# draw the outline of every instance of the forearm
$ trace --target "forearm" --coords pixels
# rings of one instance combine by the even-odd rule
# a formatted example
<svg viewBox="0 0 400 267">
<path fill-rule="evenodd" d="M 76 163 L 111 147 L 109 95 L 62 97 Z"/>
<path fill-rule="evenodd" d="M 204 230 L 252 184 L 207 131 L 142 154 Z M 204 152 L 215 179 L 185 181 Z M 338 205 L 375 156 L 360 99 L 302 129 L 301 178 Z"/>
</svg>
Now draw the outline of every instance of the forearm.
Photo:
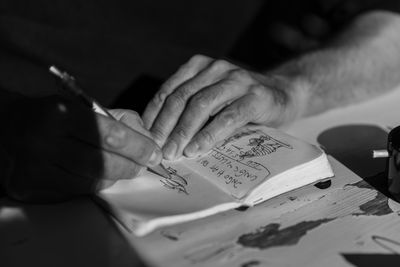
<svg viewBox="0 0 400 267">
<path fill-rule="evenodd" d="M 357 17 L 344 31 L 325 46 L 319 50 L 311 52 L 284 64 L 268 73 L 288 81 L 290 85 L 287 89 L 292 97 L 291 104 L 294 108 L 289 120 L 295 119 L 295 117 L 307 116 L 319 113 L 329 109 L 368 99 L 391 89 L 400 83 L 400 16 L 392 13 L 378 11 Z"/>
</svg>

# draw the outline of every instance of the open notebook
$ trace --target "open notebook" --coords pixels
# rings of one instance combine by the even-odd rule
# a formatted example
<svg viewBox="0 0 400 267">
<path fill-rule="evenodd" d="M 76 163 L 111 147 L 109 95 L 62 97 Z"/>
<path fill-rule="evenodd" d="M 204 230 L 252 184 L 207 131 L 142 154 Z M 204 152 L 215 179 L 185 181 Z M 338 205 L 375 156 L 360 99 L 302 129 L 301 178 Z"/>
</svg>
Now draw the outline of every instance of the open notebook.
<svg viewBox="0 0 400 267">
<path fill-rule="evenodd" d="M 182 158 L 177 161 L 163 161 L 171 176 L 165 178 L 146 171 L 136 178 L 131 180 L 121 180 L 112 186 L 98 193 L 101 201 L 115 218 L 137 235 L 141 236 L 149 233 L 157 228 L 200 218 L 242 206 L 252 206 L 278 195 L 305 185 L 330 177 L 334 175 L 326 156 L 318 147 L 297 139 L 278 130 L 265 127 L 247 127 L 236 133 L 203 156 L 195 159 Z"/>
</svg>

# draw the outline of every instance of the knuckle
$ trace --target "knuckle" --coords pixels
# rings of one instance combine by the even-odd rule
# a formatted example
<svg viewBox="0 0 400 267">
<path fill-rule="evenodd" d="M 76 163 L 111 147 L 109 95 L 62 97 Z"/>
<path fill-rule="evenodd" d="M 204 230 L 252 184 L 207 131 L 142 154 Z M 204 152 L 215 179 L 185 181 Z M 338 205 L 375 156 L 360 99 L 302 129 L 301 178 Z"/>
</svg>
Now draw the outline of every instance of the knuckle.
<svg viewBox="0 0 400 267">
<path fill-rule="evenodd" d="M 159 104 L 163 103 L 163 102 L 167 96 L 167 86 L 170 87 L 170 86 L 171 85 L 167 84 L 163 86 L 165 86 L 165 89 L 164 87 L 158 92 L 157 92 L 153 98 L 153 102 L 155 105 L 159 105 Z"/>
<path fill-rule="evenodd" d="M 247 122 L 249 121 L 253 121 L 257 120 L 259 116 L 256 108 L 252 107 L 248 108 L 246 108 L 246 112 L 244 112 L 243 117 L 243 119 L 242 120 Z"/>
<path fill-rule="evenodd" d="M 197 63 L 205 61 L 210 60 L 210 58 L 204 55 L 200 54 L 195 54 L 197 55 L 192 56 L 189 61 L 191 63 Z"/>
<path fill-rule="evenodd" d="M 187 100 L 191 95 L 191 91 L 190 85 L 185 85 L 183 86 L 182 86 L 175 91 L 173 95 L 175 95 L 175 97 L 179 99 L 183 102 L 186 102 Z"/>
<path fill-rule="evenodd" d="M 178 126 L 175 131 L 174 134 L 174 136 L 179 137 L 176 139 L 188 139 L 189 137 L 189 135 L 186 127 L 182 126 Z"/>
<path fill-rule="evenodd" d="M 174 82 L 173 76 L 167 80 L 161 85 L 160 89 L 154 96 L 153 100 L 155 103 L 159 103 L 165 96 L 167 92 L 169 92 L 171 87 Z"/>
<path fill-rule="evenodd" d="M 259 84 L 255 84 L 257 85 L 252 85 L 249 90 L 249 92 L 257 97 L 265 97 L 267 93 L 267 92 L 266 88 L 263 85 Z"/>
<path fill-rule="evenodd" d="M 228 61 L 220 59 L 216 60 L 215 59 L 211 65 L 211 68 L 214 70 L 225 70 L 229 69 L 232 65 Z"/>
<path fill-rule="evenodd" d="M 203 109 L 207 107 L 211 104 L 211 102 L 210 98 L 207 93 L 199 92 L 201 93 L 198 93 L 194 96 L 192 98 L 190 102 L 190 107 L 192 108 L 199 109 Z"/>
<path fill-rule="evenodd" d="M 178 90 L 173 94 L 168 97 L 166 101 L 166 104 L 173 109 L 178 108 L 183 108 L 185 105 L 188 98 L 188 92 L 184 89 L 180 89 L 182 90 Z"/>
<path fill-rule="evenodd" d="M 238 120 L 235 122 L 247 122 L 252 121 L 256 118 L 257 110 L 257 105 L 249 105 L 248 102 L 242 102 L 244 103 L 240 103 L 238 107 L 238 114 L 239 112 Z"/>
<path fill-rule="evenodd" d="M 151 130 L 151 133 L 154 138 L 154 139 L 159 140 L 165 140 L 167 138 L 167 134 L 158 126 L 154 126 Z"/>
<path fill-rule="evenodd" d="M 250 76 L 250 75 L 247 71 L 243 69 L 237 68 L 230 71 L 229 76 L 229 77 L 235 80 L 249 80 Z"/>
<path fill-rule="evenodd" d="M 215 143 L 216 141 L 216 139 L 214 135 L 208 130 L 204 130 L 199 133 L 199 141 L 200 139 L 202 143 L 210 144 L 211 145 Z"/>
<path fill-rule="evenodd" d="M 240 120 L 241 115 L 239 111 L 228 110 L 224 112 L 223 112 L 220 117 L 219 119 L 219 123 L 221 126 L 222 127 L 228 127 Z"/>
<path fill-rule="evenodd" d="M 233 125 L 240 125 L 247 122 L 251 121 L 254 116 L 255 112 L 255 108 L 247 103 L 241 103 L 232 108 L 230 108 L 223 112 L 219 118 L 219 120 L 221 127 L 230 127 Z"/>
</svg>

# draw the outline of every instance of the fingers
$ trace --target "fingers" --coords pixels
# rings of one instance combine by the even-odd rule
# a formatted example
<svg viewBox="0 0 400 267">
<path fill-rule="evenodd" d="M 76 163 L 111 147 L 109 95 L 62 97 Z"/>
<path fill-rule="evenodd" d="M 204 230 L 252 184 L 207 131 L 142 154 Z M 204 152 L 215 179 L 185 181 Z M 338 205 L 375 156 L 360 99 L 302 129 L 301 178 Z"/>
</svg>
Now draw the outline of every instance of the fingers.
<svg viewBox="0 0 400 267">
<path fill-rule="evenodd" d="M 85 110 L 64 103 L 61 109 L 64 117 L 63 126 L 68 132 L 68 134 L 60 135 L 60 139 L 71 139 L 75 141 L 67 145 L 63 145 L 61 151 L 73 151 L 70 156 L 64 155 L 65 159 L 59 161 L 61 165 L 77 174 L 94 179 L 123 179 L 135 177 L 143 166 L 154 166 L 159 164 L 162 159 L 162 154 L 161 150 L 153 140 L 149 132 L 143 126 L 143 124 L 136 112 L 127 110 L 112 110 L 110 111 L 119 121 Z M 87 168 L 78 162 L 87 162 Z M 101 162 L 99 162 L 98 155 L 101 155 Z M 52 142 L 60 146 L 57 141 Z M 55 106 L 59 109 L 59 105 Z"/>
<path fill-rule="evenodd" d="M 254 118 L 258 116 L 259 110 L 258 105 L 253 105 L 258 102 L 256 95 L 252 94 L 248 94 L 237 100 L 222 110 L 212 121 L 193 137 L 191 141 L 184 150 L 184 154 L 189 157 L 196 157 L 207 152 L 218 142 L 224 139 L 233 133 L 237 129 L 245 125 L 254 120 Z"/>
<path fill-rule="evenodd" d="M 81 132 L 71 132 L 66 136 L 52 136 L 51 139 L 41 143 L 40 147 L 44 157 L 59 170 L 60 174 L 64 174 L 65 177 L 69 177 L 65 188 L 70 188 L 72 192 L 88 192 L 109 186 L 119 179 L 130 179 L 135 177 L 145 165 L 150 166 L 159 164 L 162 158 L 162 153 L 160 149 L 150 138 L 130 128 L 126 125 L 122 123 L 100 115 L 94 115 L 94 119 L 96 119 L 98 128 L 94 131 L 88 127 L 84 134 Z M 135 113 L 128 113 L 131 115 L 126 115 L 126 120 L 133 126 L 138 123 Z M 87 121 L 86 126 L 91 125 Z M 71 177 L 77 177 L 72 180 Z"/>
<path fill-rule="evenodd" d="M 177 124 L 169 135 L 168 140 L 163 148 L 164 158 L 172 160 L 182 155 L 183 150 L 188 143 L 192 138 L 209 119 L 209 118 L 216 109 L 220 109 L 242 96 L 247 92 L 247 88 L 240 83 L 228 79 L 216 83 L 203 89 L 192 97 L 181 116 Z"/>
<path fill-rule="evenodd" d="M 64 141 L 64 143 L 62 151 L 71 151 L 76 154 L 66 157 L 65 155 L 57 160 L 57 166 L 75 175 L 91 180 L 97 189 L 105 188 L 111 185 L 116 181 L 122 179 L 130 179 L 136 177 L 144 166 L 154 166 L 159 164 L 162 159 L 162 154 L 161 150 L 151 138 L 145 135 L 147 132 L 140 126 L 135 114 L 127 112 L 124 119 L 119 117 L 124 120 L 131 126 L 144 131 L 144 135 L 122 123 L 101 115 L 96 115 L 98 130 L 97 140 L 87 140 L 88 135 L 77 134 L 69 136 L 68 141 Z"/>
<path fill-rule="evenodd" d="M 79 124 L 78 128 L 73 126 L 69 127 L 69 135 L 98 148 L 113 153 L 142 166 L 151 166 L 158 165 L 161 161 L 162 157 L 162 153 L 160 149 L 152 139 L 129 127 L 123 123 L 104 116 L 96 114 L 92 114 L 93 118 L 90 120 L 86 120 L 84 125 Z"/>
<path fill-rule="evenodd" d="M 186 106 L 189 99 L 197 92 L 203 88 L 219 80 L 222 70 L 216 71 L 214 66 L 217 64 L 212 63 L 211 65 L 207 66 L 193 77 L 180 85 L 171 92 L 166 99 L 162 107 L 154 121 L 150 129 L 157 142 L 162 147 L 170 133 L 174 128 Z"/>
<path fill-rule="evenodd" d="M 101 147 L 105 150 L 126 158 L 141 165 L 154 166 L 160 163 L 162 158 L 162 152 L 152 139 L 132 129 L 120 122 L 115 121 L 100 115 L 97 115 L 97 122 L 99 129 Z"/>
<path fill-rule="evenodd" d="M 101 188 L 109 186 L 119 179 L 130 179 L 134 177 L 139 173 L 143 166 L 124 157 L 97 147 L 95 147 L 74 138 L 67 138 L 58 141 L 59 151 L 64 151 L 63 155 L 54 152 L 48 160 L 65 172 L 74 175 L 83 180 L 90 180 L 91 188 Z"/>
<path fill-rule="evenodd" d="M 250 122 L 255 123 L 280 123 L 284 120 L 283 116 L 288 100 L 287 92 L 276 79 L 244 70 L 228 62 L 221 60 L 201 60 L 194 58 L 194 60 L 181 68 L 163 87 L 153 101 L 147 107 L 144 115 L 145 125 L 151 132 L 158 144 L 163 147 L 163 154 L 166 159 L 173 160 L 181 156 L 182 152 L 187 156 L 191 157 L 206 152 L 217 142 L 223 139 L 240 127 Z M 160 101 L 159 94 L 165 94 Z M 210 123 L 210 117 L 217 115 Z"/>
<path fill-rule="evenodd" d="M 128 179 L 136 176 L 143 166 L 151 166 L 159 164 L 162 158 L 162 151 L 151 138 L 147 136 L 148 132 L 140 124 L 140 120 L 135 113 L 126 112 L 119 117 L 124 123 L 96 114 L 89 109 L 72 101 L 58 97 L 50 97 L 41 99 L 29 99 L 21 103 L 22 110 L 27 112 L 14 112 L 10 114 L 14 122 L 9 124 L 7 135 L 10 141 L 6 148 L 15 155 L 15 167 L 10 175 L 12 183 L 10 190 L 15 198 L 28 200 L 34 198 L 40 201 L 55 200 L 62 199 L 75 194 L 91 193 L 99 186 L 108 186 L 119 179 Z"/>
<path fill-rule="evenodd" d="M 211 63 L 204 69 L 198 72 L 196 76 L 188 80 L 177 88 L 169 95 L 150 129 L 159 145 L 163 145 L 173 129 L 174 129 L 181 115 L 184 111 L 188 103 L 195 94 L 201 90 L 225 78 L 231 69 L 235 69 L 235 66 L 226 61 L 220 60 L 216 60 Z M 173 146 L 171 144 L 168 150 Z"/>
<path fill-rule="evenodd" d="M 152 127 L 154 121 L 161 110 L 164 104 L 167 97 L 179 86 L 186 81 L 190 79 L 207 66 L 212 60 L 211 58 L 201 55 L 197 55 L 192 57 L 188 62 L 180 67 L 177 72 L 173 75 L 164 83 L 159 91 L 149 103 L 146 108 L 143 114 L 143 119 L 146 130 Z"/>
</svg>

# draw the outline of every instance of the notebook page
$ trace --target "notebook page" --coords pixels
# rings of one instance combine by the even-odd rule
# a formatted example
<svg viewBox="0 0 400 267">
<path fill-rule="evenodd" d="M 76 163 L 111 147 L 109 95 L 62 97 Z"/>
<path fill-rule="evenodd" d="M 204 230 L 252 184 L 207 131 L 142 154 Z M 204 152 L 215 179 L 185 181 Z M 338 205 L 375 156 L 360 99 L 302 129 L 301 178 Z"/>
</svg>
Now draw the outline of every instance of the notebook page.
<svg viewBox="0 0 400 267">
<path fill-rule="evenodd" d="M 183 163 L 191 169 L 203 176 L 236 199 L 242 200 L 255 188 L 266 180 L 276 175 L 296 166 L 307 162 L 321 155 L 322 151 L 310 144 L 295 138 L 280 131 L 272 128 L 262 127 L 248 127 L 233 135 L 202 157 L 195 159 L 186 159 Z"/>
</svg>

